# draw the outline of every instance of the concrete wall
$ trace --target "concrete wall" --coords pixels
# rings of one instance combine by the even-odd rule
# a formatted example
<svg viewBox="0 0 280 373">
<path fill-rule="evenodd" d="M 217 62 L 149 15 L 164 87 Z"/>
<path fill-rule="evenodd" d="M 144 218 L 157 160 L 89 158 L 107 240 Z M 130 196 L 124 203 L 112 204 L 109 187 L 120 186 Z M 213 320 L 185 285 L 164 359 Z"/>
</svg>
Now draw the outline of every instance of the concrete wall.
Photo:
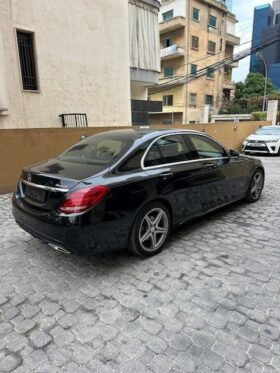
<svg viewBox="0 0 280 373">
<path fill-rule="evenodd" d="M 2 51 L 0 41 L 0 96 L 4 102 L 8 96 L 7 104 L 10 113 L 6 116 L 0 115 L 0 129 L 5 128 L 57 127 L 62 126 L 58 114 L 76 112 L 87 113 L 89 122 L 94 126 L 102 126 L 108 123 L 119 125 L 129 125 L 131 121 L 130 106 L 129 49 L 128 37 L 129 33 L 128 10 L 128 2 L 122 0 L 0 0 L 0 38 L 3 44 Z M 39 88 L 37 92 L 23 91 L 22 87 L 16 36 L 16 29 L 34 32 L 39 83 Z"/>
<path fill-rule="evenodd" d="M 29 165 L 48 159 L 57 155 L 70 146 L 79 141 L 82 135 L 91 135 L 100 132 L 111 130 L 113 127 L 96 127 L 94 128 L 70 128 L 26 129 L 4 130 L 0 130 L 0 193 L 11 192 L 13 191 L 22 168 Z M 174 128 L 190 128 L 196 130 L 203 130 L 207 133 L 223 143 L 229 148 L 240 149 L 243 139 L 247 136 L 252 133 L 261 125 L 269 124 L 266 122 L 245 122 L 241 124 L 230 123 L 210 124 L 205 124 L 182 126 L 177 126 Z"/>
<path fill-rule="evenodd" d="M 162 1 L 161 0 L 162 5 L 160 11 L 159 18 L 159 22 L 162 22 L 163 20 L 162 14 L 169 11 L 173 9 L 174 11 L 174 17 L 183 16 L 181 17 L 186 17 L 186 0 L 176 0 L 175 2 L 173 1 L 166 3 L 166 4 Z"/>
</svg>

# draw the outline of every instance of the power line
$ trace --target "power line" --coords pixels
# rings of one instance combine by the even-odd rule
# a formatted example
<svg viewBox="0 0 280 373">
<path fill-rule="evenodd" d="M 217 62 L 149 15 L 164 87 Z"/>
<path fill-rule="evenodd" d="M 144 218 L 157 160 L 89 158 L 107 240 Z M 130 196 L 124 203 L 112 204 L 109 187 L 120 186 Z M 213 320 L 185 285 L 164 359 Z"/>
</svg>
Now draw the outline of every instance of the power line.
<svg viewBox="0 0 280 373">
<path fill-rule="evenodd" d="M 222 51 L 215 54 L 208 56 L 204 57 L 200 59 L 183 64 L 177 67 L 178 68 L 191 64 L 194 64 L 207 59 L 212 58 L 221 54 L 225 53 L 225 51 Z M 252 41 L 264 40 L 265 43 L 265 39 L 261 36 L 262 37 L 255 38 L 246 42 L 240 44 L 238 47 L 240 47 L 247 44 L 254 42 Z M 171 80 L 173 81 L 176 81 L 181 79 L 186 75 L 181 75 L 183 76 L 175 77 Z M 269 37 L 271 40 L 271 36 L 280 34 L 279 33 L 279 31 L 274 31 L 276 32 L 271 33 Z M 159 80 L 164 80 L 167 78 L 162 78 Z M 167 82 L 169 83 L 172 81 L 170 80 Z M 223 61 L 222 59 L 221 61 Z M 153 89 L 152 87 L 151 89 Z"/>
<path fill-rule="evenodd" d="M 232 64 L 241 60 L 277 42 L 280 41 L 280 33 L 276 34 L 278 35 L 268 41 L 261 44 L 255 47 L 249 48 L 241 52 L 236 54 L 233 56 L 217 62 L 209 66 L 198 71 L 196 75 L 189 74 L 176 79 L 177 80 L 172 80 L 160 86 L 155 86 L 154 88 L 150 88 L 150 93 L 154 94 L 163 91 L 176 87 L 179 84 L 187 84 L 194 80 L 198 79 L 208 74 L 210 69 L 212 73 L 213 72 L 218 70 L 222 68 L 227 65 Z"/>
</svg>

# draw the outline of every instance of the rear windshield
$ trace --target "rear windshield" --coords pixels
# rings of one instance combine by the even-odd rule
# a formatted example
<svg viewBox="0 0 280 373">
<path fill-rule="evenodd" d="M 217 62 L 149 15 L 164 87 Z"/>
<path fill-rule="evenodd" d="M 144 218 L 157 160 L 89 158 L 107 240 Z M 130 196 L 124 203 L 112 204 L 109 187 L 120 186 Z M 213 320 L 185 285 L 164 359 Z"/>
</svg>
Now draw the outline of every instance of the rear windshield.
<svg viewBox="0 0 280 373">
<path fill-rule="evenodd" d="M 264 127 L 256 131 L 256 134 L 267 135 L 279 135 L 280 137 L 280 126 L 276 126 L 272 127 Z"/>
<path fill-rule="evenodd" d="M 114 161 L 121 157 L 129 148 L 132 144 L 132 139 L 124 137 L 103 134 L 101 135 L 97 135 L 84 140 L 77 144 L 72 147 L 56 158 L 60 160 L 71 162 L 84 164 L 101 165 L 107 166 Z"/>
</svg>

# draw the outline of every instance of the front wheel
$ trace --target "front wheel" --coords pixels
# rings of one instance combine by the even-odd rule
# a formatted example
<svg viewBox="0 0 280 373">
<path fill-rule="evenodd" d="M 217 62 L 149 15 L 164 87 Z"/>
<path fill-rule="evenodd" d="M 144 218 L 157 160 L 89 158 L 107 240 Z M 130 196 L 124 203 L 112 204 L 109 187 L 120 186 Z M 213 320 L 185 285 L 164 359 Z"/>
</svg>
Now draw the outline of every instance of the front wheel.
<svg viewBox="0 0 280 373">
<path fill-rule="evenodd" d="M 260 199 L 264 185 L 264 174 L 262 170 L 260 169 L 258 169 L 254 174 L 251 180 L 247 193 L 246 198 L 247 202 L 253 203 L 258 201 Z"/>
<path fill-rule="evenodd" d="M 130 236 L 129 248 L 134 253 L 140 256 L 153 256 L 160 252 L 166 242 L 170 232 L 171 224 L 170 212 L 166 206 L 160 202 L 152 202 L 143 208 L 138 214 L 134 223 Z"/>
</svg>

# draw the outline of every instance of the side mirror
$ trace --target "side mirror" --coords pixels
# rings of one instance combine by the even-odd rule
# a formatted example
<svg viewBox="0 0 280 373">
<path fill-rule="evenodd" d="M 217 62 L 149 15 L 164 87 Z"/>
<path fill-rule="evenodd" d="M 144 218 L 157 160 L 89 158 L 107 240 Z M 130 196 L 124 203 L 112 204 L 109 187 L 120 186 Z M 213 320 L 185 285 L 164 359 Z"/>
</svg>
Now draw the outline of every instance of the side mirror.
<svg viewBox="0 0 280 373">
<path fill-rule="evenodd" d="M 240 158 L 238 157 L 240 156 L 238 151 L 234 150 L 231 149 L 229 152 L 230 157 L 236 158 Z"/>
</svg>

